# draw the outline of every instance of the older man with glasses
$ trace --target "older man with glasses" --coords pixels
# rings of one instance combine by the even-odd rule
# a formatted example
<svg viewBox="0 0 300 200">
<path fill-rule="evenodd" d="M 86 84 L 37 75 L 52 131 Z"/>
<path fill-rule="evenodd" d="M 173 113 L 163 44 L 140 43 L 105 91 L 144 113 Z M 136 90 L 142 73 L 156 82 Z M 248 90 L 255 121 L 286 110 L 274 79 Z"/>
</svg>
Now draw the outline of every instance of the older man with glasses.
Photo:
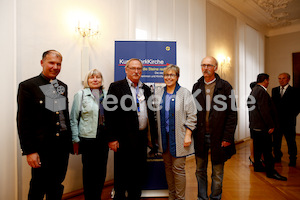
<svg viewBox="0 0 300 200">
<path fill-rule="evenodd" d="M 208 199 L 207 188 L 208 184 L 207 177 L 208 153 L 210 148 L 211 155 L 212 171 L 212 181 L 210 199 L 221 199 L 222 191 L 222 185 L 224 170 L 224 163 L 236 152 L 234 140 L 234 135 L 237 123 L 237 113 L 235 105 L 235 100 L 232 87 L 228 82 L 220 78 L 216 71 L 218 68 L 218 62 L 214 57 L 208 56 L 202 60 L 201 65 L 203 75 L 194 85 L 192 91 L 195 97 L 198 111 L 197 114 L 197 123 L 195 131 L 193 133 L 195 145 L 196 163 L 196 176 L 198 183 L 198 200 Z"/>
<path fill-rule="evenodd" d="M 108 97 L 107 101 L 113 100 L 108 106 L 105 113 L 109 144 L 110 149 L 114 150 L 114 184 L 115 194 L 114 199 L 121 200 L 126 199 L 125 194 L 127 190 L 127 200 L 136 200 L 140 199 L 141 193 L 141 187 L 146 169 L 147 149 L 148 140 L 147 135 L 149 126 L 152 138 L 157 136 L 157 131 L 154 116 L 154 111 L 150 110 L 147 104 L 148 100 L 151 95 L 151 89 L 140 81 L 143 67 L 142 63 L 139 59 L 133 58 L 127 62 L 125 67 L 126 77 L 125 79 L 112 83 L 109 88 L 107 97 Z"/>
</svg>

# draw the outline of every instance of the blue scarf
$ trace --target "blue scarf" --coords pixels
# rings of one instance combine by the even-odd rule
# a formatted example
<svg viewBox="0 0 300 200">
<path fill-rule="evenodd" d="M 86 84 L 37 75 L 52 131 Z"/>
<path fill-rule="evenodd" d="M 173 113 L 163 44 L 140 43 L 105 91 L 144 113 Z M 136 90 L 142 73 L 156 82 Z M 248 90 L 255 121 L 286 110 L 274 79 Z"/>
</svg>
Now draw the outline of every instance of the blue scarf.
<svg viewBox="0 0 300 200">
<path fill-rule="evenodd" d="M 169 136 L 167 139 L 167 134 L 166 130 L 165 121 L 166 117 L 165 116 L 166 97 L 167 93 L 166 88 L 165 86 L 164 91 L 160 105 L 162 109 L 160 110 L 160 114 L 161 118 L 160 121 L 161 125 L 161 129 L 162 143 L 163 151 L 164 153 L 167 149 L 168 143 L 169 140 L 169 146 L 171 155 L 175 157 L 176 157 L 176 148 L 175 129 L 175 99 L 177 91 L 179 90 L 181 86 L 177 83 L 176 84 L 175 89 L 170 100 L 169 120 L 169 132 L 168 136 Z"/>
</svg>

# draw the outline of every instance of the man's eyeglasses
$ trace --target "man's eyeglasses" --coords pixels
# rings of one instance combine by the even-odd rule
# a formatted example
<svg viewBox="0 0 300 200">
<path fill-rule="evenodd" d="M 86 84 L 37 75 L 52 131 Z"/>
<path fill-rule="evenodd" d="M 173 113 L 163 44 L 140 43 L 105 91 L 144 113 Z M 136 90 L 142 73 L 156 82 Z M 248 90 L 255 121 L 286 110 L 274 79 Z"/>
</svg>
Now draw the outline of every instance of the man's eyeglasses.
<svg viewBox="0 0 300 200">
<path fill-rule="evenodd" d="M 216 67 L 214 65 L 210 64 L 201 64 L 201 67 L 204 68 L 211 68 L 209 69 Z"/>
<path fill-rule="evenodd" d="M 132 71 L 136 71 L 141 72 L 143 68 L 138 68 L 132 67 L 128 67 L 128 69 Z"/>
<path fill-rule="evenodd" d="M 170 78 L 174 78 L 178 75 L 174 74 L 164 74 L 163 76 L 167 78 L 170 77 Z"/>
</svg>

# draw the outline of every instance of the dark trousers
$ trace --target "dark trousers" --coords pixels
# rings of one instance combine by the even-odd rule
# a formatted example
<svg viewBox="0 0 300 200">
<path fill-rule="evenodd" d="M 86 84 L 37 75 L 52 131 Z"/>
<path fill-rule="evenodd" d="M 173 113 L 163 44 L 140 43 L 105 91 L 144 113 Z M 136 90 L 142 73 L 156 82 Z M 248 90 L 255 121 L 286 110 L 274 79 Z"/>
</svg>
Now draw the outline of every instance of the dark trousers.
<svg viewBox="0 0 300 200">
<path fill-rule="evenodd" d="M 260 171 L 263 167 L 260 160 L 262 155 L 264 156 L 265 169 L 266 171 L 267 176 L 271 176 L 275 173 L 274 166 L 274 159 L 272 153 L 272 134 L 269 134 L 267 130 L 260 131 L 252 130 L 253 136 L 254 157 L 254 170 L 256 171 Z"/>
<path fill-rule="evenodd" d="M 85 200 L 101 200 L 101 196 L 106 176 L 107 165 L 108 151 L 108 146 L 106 142 L 102 139 L 98 138 L 80 138 L 80 152 L 82 153 L 83 175 L 83 183 Z"/>
<path fill-rule="evenodd" d="M 30 187 L 28 196 L 28 200 L 42 200 L 46 194 L 46 200 L 59 200 L 62 198 L 64 186 L 62 184 L 63 180 L 64 181 L 67 169 L 69 156 L 69 151 L 66 149 L 67 143 L 63 143 L 57 142 L 59 143 L 54 143 L 52 147 L 48 149 L 48 151 L 39 152 L 41 163 L 41 168 L 32 168 L 32 177 L 30 183 Z"/>
<path fill-rule="evenodd" d="M 283 154 L 281 150 L 282 139 L 283 135 L 284 135 L 287 142 L 288 149 L 288 153 L 290 157 L 290 160 L 296 160 L 297 153 L 296 136 L 295 126 L 290 126 L 292 127 L 282 127 L 276 130 L 275 131 L 273 135 L 273 141 L 274 153 L 275 159 L 282 159 L 280 158 L 284 155 Z"/>
<path fill-rule="evenodd" d="M 117 152 L 114 153 L 114 183 L 115 195 L 114 199 L 117 200 L 126 200 L 124 199 L 133 200 L 139 200 L 141 196 L 141 186 L 144 181 L 146 168 L 147 150 L 147 131 L 140 131 L 140 133 L 134 140 L 134 145 L 130 145 L 120 142 L 120 147 Z M 126 199 L 125 194 L 126 190 L 128 195 Z"/>
</svg>

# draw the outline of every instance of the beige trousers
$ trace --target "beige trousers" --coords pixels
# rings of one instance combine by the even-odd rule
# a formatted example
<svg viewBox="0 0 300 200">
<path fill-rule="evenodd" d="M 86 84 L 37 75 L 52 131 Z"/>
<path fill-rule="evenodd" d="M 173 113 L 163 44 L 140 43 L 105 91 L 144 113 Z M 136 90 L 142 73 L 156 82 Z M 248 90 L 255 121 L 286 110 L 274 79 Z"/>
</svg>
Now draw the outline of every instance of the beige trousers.
<svg viewBox="0 0 300 200">
<path fill-rule="evenodd" d="M 164 161 L 166 176 L 167 181 L 168 185 L 169 195 L 169 200 L 184 200 L 185 198 L 186 178 L 185 173 L 185 169 L 186 157 L 175 158 L 170 154 L 169 147 L 166 152 L 162 154 L 163 159 Z"/>
</svg>

